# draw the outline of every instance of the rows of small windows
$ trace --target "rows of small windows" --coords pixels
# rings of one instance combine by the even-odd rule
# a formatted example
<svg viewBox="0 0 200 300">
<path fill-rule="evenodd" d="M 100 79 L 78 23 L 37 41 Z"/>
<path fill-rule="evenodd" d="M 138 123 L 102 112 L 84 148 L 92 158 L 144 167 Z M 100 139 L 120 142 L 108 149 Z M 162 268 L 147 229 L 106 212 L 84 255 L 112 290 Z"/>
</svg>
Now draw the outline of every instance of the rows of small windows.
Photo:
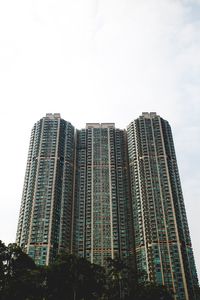
<svg viewBox="0 0 200 300">
<path fill-rule="evenodd" d="M 41 246 L 30 246 L 28 255 L 33 258 L 37 264 L 41 265 L 45 265 L 46 263 L 47 247 Z"/>
</svg>

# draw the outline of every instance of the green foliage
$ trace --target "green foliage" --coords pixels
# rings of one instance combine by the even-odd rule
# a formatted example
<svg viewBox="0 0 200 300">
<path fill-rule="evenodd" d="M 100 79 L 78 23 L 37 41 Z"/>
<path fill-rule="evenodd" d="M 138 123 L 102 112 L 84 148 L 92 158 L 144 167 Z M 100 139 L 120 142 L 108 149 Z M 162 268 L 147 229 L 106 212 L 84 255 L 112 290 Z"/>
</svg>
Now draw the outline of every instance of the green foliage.
<svg viewBox="0 0 200 300">
<path fill-rule="evenodd" d="M 128 298 L 130 300 L 153 300 L 173 300 L 174 298 L 172 294 L 168 289 L 163 286 L 147 282 L 146 284 L 137 285 L 136 288 L 132 289 L 131 288 L 130 294 Z"/>
<path fill-rule="evenodd" d="M 125 300 L 172 300 L 174 299 L 171 293 L 163 286 L 158 285 L 150 283 L 146 280 L 145 282 L 146 275 L 145 273 L 137 274 L 135 267 L 134 269 L 134 264 L 128 261 L 122 260 L 118 258 L 108 259 L 106 268 L 107 270 L 107 280 L 108 284 L 107 289 L 107 300 L 120 300 L 118 299 Z M 138 280 L 140 283 L 139 285 Z"/>
<path fill-rule="evenodd" d="M 197 285 L 195 288 L 196 300 L 200 300 L 200 286 Z"/>
<path fill-rule="evenodd" d="M 123 261 L 118 258 L 107 260 L 107 264 L 105 268 L 98 265 L 92 264 L 85 259 L 69 254 L 63 253 L 59 255 L 55 263 L 47 267 L 42 267 L 36 266 L 32 259 L 27 255 L 15 244 L 10 244 L 6 247 L 0 240 L 0 300 L 96 300 L 161 300 L 172 300 L 173 296 L 165 287 L 145 282 L 138 284 L 138 275 L 132 264 L 127 261 Z M 144 273 L 141 278 L 145 278 Z"/>
<path fill-rule="evenodd" d="M 83 299 L 87 300 L 98 299 L 102 295 L 103 291 L 105 277 L 103 268 L 99 266 L 90 263 L 86 260 L 82 258 L 77 257 L 73 255 L 63 254 L 59 256 L 57 261 L 49 267 L 49 270 L 47 278 L 48 292 L 48 299 L 58 299 L 62 300 L 67 299 Z"/>
<path fill-rule="evenodd" d="M 6 247 L 0 240 L 0 300 L 29 300 L 33 299 L 38 300 L 42 299 L 42 292 L 43 292 L 41 275 L 43 271 L 38 267 L 35 264 L 31 258 L 22 251 L 20 247 L 15 244 L 10 244 Z"/>
<path fill-rule="evenodd" d="M 129 277 L 127 264 L 125 262 L 118 258 L 113 258 L 115 259 L 108 258 L 107 261 L 106 269 L 107 273 L 107 294 L 109 299 L 117 299 L 115 300 L 121 299 L 125 299 L 128 293 L 128 281 Z"/>
</svg>

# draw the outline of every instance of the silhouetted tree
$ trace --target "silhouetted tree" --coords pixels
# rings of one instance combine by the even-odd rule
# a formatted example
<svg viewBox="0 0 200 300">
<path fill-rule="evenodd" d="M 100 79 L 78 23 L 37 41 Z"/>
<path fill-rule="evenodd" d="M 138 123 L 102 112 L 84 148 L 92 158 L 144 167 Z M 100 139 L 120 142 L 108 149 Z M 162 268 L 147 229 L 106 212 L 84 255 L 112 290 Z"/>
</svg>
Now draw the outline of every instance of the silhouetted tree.
<svg viewBox="0 0 200 300">
<path fill-rule="evenodd" d="M 104 287 L 105 278 L 105 274 L 103 268 L 99 266 L 92 264 L 83 258 L 78 257 L 74 255 L 68 254 L 63 254 L 58 257 L 56 262 L 49 267 L 47 279 L 48 299 L 51 300 L 58 299 L 62 300 L 66 299 L 71 300 L 77 300 L 82 299 L 87 300 L 98 299 L 102 295 Z"/>
<path fill-rule="evenodd" d="M 92 264 L 85 259 L 69 254 L 60 254 L 55 262 L 49 266 L 36 266 L 33 260 L 26 254 L 15 244 L 6 245 L 0 241 L 0 300 L 96 300 L 160 300 L 172 300 L 173 296 L 165 287 L 153 284 L 146 281 L 139 280 L 140 284 L 138 284 L 138 276 L 132 264 L 117 258 L 107 260 L 107 264 L 105 269 L 98 265 Z M 143 274 L 141 278 L 146 278 Z M 197 290 L 199 293 L 199 286 Z"/>
<path fill-rule="evenodd" d="M 43 286 L 44 278 L 42 275 L 44 273 L 42 268 L 36 266 L 33 260 L 26 254 L 15 244 L 10 244 L 6 247 L 1 241 L 0 244 L 0 282 L 1 300 L 29 300 L 33 299 L 38 300 L 42 299 L 44 290 Z"/>
<path fill-rule="evenodd" d="M 161 285 L 158 285 L 148 282 L 149 283 L 138 285 L 136 288 L 132 290 L 128 299 L 131 300 L 173 300 L 174 298 L 172 293 L 165 287 Z"/>
<path fill-rule="evenodd" d="M 200 300 L 200 287 L 198 284 L 195 288 L 195 293 L 196 299 L 194 300 Z"/>
<path fill-rule="evenodd" d="M 107 259 L 106 270 L 107 270 L 108 296 L 109 299 L 117 299 L 117 300 L 121 299 L 125 299 L 128 294 L 128 285 L 129 281 L 128 280 L 129 272 L 128 267 L 126 262 L 117 257 L 113 259 L 109 258 Z"/>
<path fill-rule="evenodd" d="M 6 282 L 5 276 L 5 272 L 4 259 L 6 248 L 5 244 L 1 241 L 0 242 L 0 299 L 2 299 L 5 287 L 5 280 Z"/>
</svg>

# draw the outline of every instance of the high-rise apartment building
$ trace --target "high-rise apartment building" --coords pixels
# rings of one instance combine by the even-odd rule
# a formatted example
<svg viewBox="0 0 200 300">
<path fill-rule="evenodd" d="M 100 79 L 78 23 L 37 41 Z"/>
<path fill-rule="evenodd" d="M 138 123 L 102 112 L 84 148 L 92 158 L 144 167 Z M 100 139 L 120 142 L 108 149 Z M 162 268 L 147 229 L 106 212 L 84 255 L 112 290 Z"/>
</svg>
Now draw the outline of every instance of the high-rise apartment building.
<svg viewBox="0 0 200 300">
<path fill-rule="evenodd" d="M 130 197 L 129 187 L 127 146 L 126 132 L 123 130 L 116 129 L 114 124 L 110 123 L 91 123 L 86 125 L 86 129 L 77 131 L 76 164 L 75 200 L 74 227 L 74 252 L 81 256 L 85 257 L 92 262 L 99 264 L 104 265 L 108 257 L 115 258 L 113 257 L 128 258 L 133 254 L 133 242 L 132 227 Z"/>
<path fill-rule="evenodd" d="M 62 119 L 59 114 L 48 114 L 34 125 L 31 137 L 17 235 L 17 243 L 39 264 L 44 265 L 52 262 L 59 251 L 72 252 L 87 259 L 93 263 L 105 265 L 107 257 L 131 258 L 130 263 L 135 263 L 139 274 L 145 274 L 149 281 L 164 285 L 174 291 L 176 300 L 196 300 L 194 290 L 198 282 L 181 187 L 171 129 L 168 123 L 155 113 L 143 113 L 141 117 L 132 122 L 126 130 L 117 129 L 113 123 L 87 123 L 85 129 L 75 131 L 72 125 Z"/>
<path fill-rule="evenodd" d="M 154 113 L 143 113 L 143 115 L 130 124 L 127 131 L 128 139 L 129 159 L 134 229 L 136 256 L 137 267 L 139 271 L 145 270 L 149 280 L 161 284 L 165 285 L 173 290 L 175 294 L 175 299 L 182 300 L 196 299 L 194 293 L 194 289 L 197 284 L 197 278 L 186 215 L 180 181 L 176 157 L 170 125 L 164 120 Z"/>
<path fill-rule="evenodd" d="M 60 118 L 60 114 L 48 114 L 35 124 L 32 130 L 25 177 L 23 193 L 17 232 L 17 244 L 21 246 L 35 261 L 38 264 L 44 265 L 52 262 L 59 250 L 64 249 L 71 252 L 71 229 L 73 194 L 74 156 L 74 127 L 69 123 Z"/>
</svg>

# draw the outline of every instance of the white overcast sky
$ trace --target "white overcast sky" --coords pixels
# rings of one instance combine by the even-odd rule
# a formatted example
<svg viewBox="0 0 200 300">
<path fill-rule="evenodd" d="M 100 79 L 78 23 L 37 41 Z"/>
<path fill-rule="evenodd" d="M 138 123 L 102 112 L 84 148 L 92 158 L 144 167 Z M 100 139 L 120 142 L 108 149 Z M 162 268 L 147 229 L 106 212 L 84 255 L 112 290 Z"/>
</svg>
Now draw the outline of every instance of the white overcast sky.
<svg viewBox="0 0 200 300">
<path fill-rule="evenodd" d="M 144 111 L 155 111 L 170 122 L 173 132 L 188 219 L 197 267 L 200 275 L 200 168 L 199 164 L 200 140 L 200 0 L 17 0 L 0 0 L 0 9 L 0 139 L 1 143 L 0 152 L 0 239 L 7 243 L 15 240 L 30 134 L 33 124 L 48 112 L 60 112 L 62 117 L 78 128 L 84 127 L 86 122 L 115 122 L 117 127 L 124 128 Z"/>
</svg>

